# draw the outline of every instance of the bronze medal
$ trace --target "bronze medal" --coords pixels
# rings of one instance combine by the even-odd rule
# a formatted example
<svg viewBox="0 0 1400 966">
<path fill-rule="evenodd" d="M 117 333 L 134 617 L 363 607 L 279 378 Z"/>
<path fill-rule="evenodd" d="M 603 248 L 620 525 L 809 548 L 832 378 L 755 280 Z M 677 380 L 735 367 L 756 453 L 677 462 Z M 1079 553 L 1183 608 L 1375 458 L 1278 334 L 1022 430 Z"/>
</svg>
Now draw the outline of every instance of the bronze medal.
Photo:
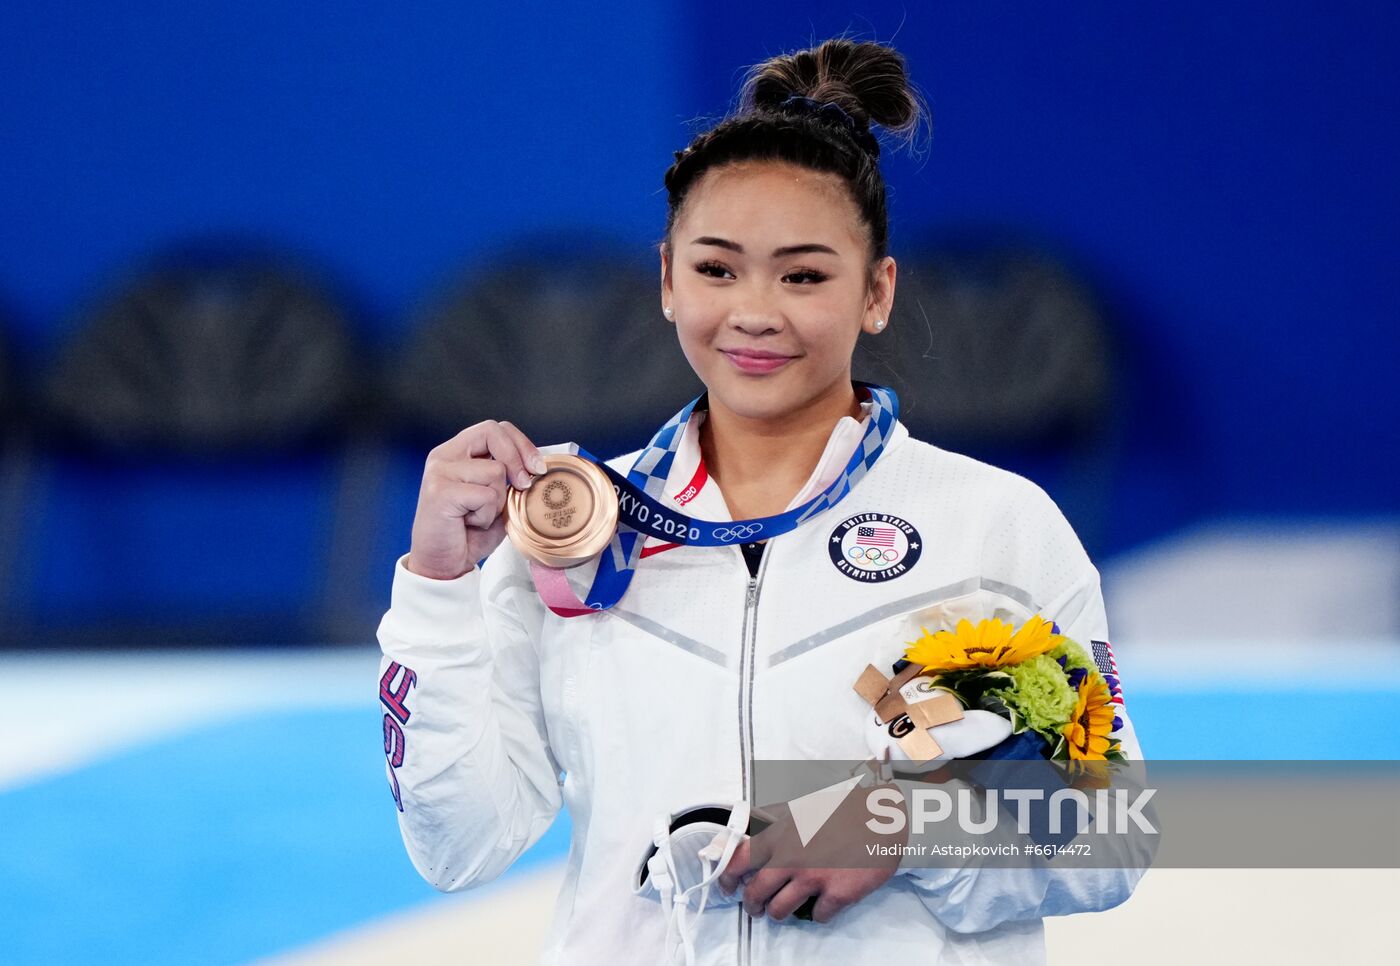
<svg viewBox="0 0 1400 966">
<path fill-rule="evenodd" d="M 569 454 L 545 455 L 547 469 L 527 490 L 509 489 L 505 507 L 505 525 L 507 534 L 517 549 L 527 557 L 552 568 L 568 568 L 588 562 L 608 545 L 616 529 L 618 518 L 618 499 L 609 478 L 596 464 L 580 456 Z"/>
</svg>

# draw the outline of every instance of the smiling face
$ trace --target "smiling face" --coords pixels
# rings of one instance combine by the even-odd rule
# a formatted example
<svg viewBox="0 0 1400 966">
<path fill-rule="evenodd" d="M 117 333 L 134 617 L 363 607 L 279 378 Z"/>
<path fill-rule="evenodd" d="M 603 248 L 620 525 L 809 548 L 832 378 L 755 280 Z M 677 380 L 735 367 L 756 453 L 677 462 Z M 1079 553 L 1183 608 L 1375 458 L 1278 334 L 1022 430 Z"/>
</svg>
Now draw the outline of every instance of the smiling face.
<svg viewBox="0 0 1400 966">
<path fill-rule="evenodd" d="M 748 161 L 710 169 L 690 191 L 672 231 L 670 252 L 662 250 L 662 302 L 671 307 L 682 350 L 709 391 L 711 409 L 722 407 L 743 418 L 766 421 L 781 420 L 804 412 L 851 405 L 851 359 L 860 330 L 876 332 L 876 319 L 887 319 L 894 292 L 895 260 L 886 256 L 871 271 L 869 234 L 843 181 L 837 176 L 782 162 Z"/>
</svg>

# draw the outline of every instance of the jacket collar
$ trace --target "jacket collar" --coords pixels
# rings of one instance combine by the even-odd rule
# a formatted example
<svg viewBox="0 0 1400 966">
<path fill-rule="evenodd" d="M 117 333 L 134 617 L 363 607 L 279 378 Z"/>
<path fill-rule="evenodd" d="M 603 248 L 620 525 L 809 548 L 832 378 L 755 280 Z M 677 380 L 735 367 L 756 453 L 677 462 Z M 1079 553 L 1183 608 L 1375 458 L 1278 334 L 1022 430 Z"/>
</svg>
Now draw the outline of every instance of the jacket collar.
<svg viewBox="0 0 1400 966">
<path fill-rule="evenodd" d="M 870 402 L 861 402 L 862 419 L 844 415 L 834 427 L 824 450 L 808 480 L 785 509 L 791 509 L 813 498 L 828 486 L 842 471 L 856 446 L 860 445 L 869 418 Z M 663 491 L 664 498 L 672 501 L 693 482 L 702 460 L 699 438 L 699 430 L 708 413 L 698 407 L 687 422 Z M 684 506 L 688 515 L 705 519 L 724 520 L 732 519 L 717 485 L 707 475 L 697 494 Z M 897 421 L 886 443 L 886 453 L 908 433 L 903 424 Z"/>
</svg>

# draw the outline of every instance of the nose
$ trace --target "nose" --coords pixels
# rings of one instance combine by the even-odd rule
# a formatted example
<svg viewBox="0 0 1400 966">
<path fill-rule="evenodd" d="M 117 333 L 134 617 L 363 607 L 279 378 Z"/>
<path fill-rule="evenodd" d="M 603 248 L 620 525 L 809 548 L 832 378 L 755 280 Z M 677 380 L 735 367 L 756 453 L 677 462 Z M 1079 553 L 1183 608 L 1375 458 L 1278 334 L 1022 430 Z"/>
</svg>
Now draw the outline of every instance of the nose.
<svg viewBox="0 0 1400 966">
<path fill-rule="evenodd" d="M 748 335 L 756 336 L 774 333 L 780 330 L 781 326 L 773 318 L 749 314 L 735 316 L 731 318 L 731 325 L 736 329 Z"/>
<path fill-rule="evenodd" d="M 754 292 L 736 305 L 730 315 L 729 322 L 732 327 L 749 335 L 761 335 L 781 331 L 785 324 L 783 314 L 774 301 L 764 292 Z"/>
</svg>

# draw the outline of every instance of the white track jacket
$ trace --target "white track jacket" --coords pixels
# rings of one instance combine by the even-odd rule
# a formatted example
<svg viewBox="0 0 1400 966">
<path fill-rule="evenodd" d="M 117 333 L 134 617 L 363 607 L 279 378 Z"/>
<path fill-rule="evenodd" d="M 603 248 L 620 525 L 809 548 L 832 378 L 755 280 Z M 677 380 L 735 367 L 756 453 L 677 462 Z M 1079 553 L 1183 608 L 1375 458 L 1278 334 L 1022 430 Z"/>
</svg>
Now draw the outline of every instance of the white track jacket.
<svg viewBox="0 0 1400 966">
<path fill-rule="evenodd" d="M 574 824 L 567 870 L 545 941 L 544 964 L 655 964 L 662 959 L 664 923 L 655 900 L 633 895 L 633 880 L 656 816 L 700 803 L 747 800 L 752 759 L 865 760 L 868 707 L 851 686 L 868 663 L 887 673 L 922 625 L 952 627 L 958 617 L 1000 617 L 1018 625 L 1038 612 L 1085 646 L 1109 640 L 1097 571 L 1051 497 L 1026 478 L 912 438 L 898 422 L 878 462 L 843 501 L 767 544 L 757 578 L 751 578 L 738 546 L 650 548 L 621 603 L 607 612 L 561 620 L 537 597 L 524 558 L 506 541 L 484 565 L 455 580 L 429 580 L 396 563 L 390 607 L 379 628 L 386 756 L 403 840 L 416 870 L 439 891 L 459 891 L 493 880 L 542 835 L 565 804 Z M 705 910 L 695 938 L 699 964 L 724 966 L 860 963 L 1036 963 L 1045 960 L 1042 916 L 1106 909 L 1128 898 L 1141 870 L 905 869 L 827 924 L 749 917 L 738 904 Z M 731 519 L 717 486 L 699 471 L 698 412 L 686 430 L 664 493 L 697 519 Z M 841 469 L 861 434 L 861 423 L 845 416 L 796 506 Z M 1117 736 L 1130 759 L 1142 754 L 1122 706 Z M 568 572 L 580 594 L 592 580 L 593 563 Z M 626 473 L 636 453 L 609 462 Z"/>
</svg>

